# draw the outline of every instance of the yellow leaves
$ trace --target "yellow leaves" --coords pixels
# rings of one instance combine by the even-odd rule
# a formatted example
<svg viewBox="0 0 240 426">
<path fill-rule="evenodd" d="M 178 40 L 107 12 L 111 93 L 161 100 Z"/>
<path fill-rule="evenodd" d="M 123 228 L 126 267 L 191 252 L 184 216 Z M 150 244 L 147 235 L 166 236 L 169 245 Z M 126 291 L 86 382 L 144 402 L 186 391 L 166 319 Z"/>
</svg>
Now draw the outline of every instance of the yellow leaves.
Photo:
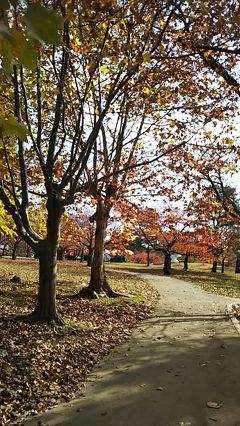
<svg viewBox="0 0 240 426">
<path fill-rule="evenodd" d="M 109 83 L 109 84 L 106 85 L 105 88 L 110 91 L 112 90 L 113 86 L 113 85 Z"/>
<path fill-rule="evenodd" d="M 151 92 L 149 88 L 147 87 L 146 88 L 145 87 L 143 91 L 146 95 L 150 95 Z"/>
<path fill-rule="evenodd" d="M 118 57 L 116 56 L 111 56 L 111 58 L 110 59 L 112 64 L 117 64 L 118 62 Z"/>
<path fill-rule="evenodd" d="M 149 51 L 147 54 L 146 52 L 143 56 L 143 62 L 145 63 L 149 62 L 151 57 L 151 53 Z"/>
<path fill-rule="evenodd" d="M 104 75 L 105 75 L 109 74 L 110 70 L 109 69 L 106 65 L 104 65 L 100 67 L 100 73 Z"/>
<path fill-rule="evenodd" d="M 175 126 L 175 122 L 172 120 L 167 120 L 170 127 L 174 127 Z"/>
<path fill-rule="evenodd" d="M 71 49 L 72 48 L 74 52 L 78 52 L 77 53 L 81 51 L 82 44 L 79 38 L 75 38 L 74 41 L 73 40 L 70 44 Z"/>
<path fill-rule="evenodd" d="M 94 73 L 96 66 L 96 60 L 95 62 L 94 60 L 90 62 L 87 66 L 87 68 L 90 74 Z"/>
</svg>

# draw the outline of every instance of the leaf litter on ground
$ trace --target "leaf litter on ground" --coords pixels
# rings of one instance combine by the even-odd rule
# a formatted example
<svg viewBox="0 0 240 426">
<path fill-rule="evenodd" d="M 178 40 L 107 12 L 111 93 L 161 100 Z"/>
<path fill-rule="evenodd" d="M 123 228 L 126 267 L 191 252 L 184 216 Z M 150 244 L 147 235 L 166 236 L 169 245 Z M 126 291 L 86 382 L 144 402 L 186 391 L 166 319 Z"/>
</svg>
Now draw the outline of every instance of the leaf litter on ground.
<svg viewBox="0 0 240 426">
<path fill-rule="evenodd" d="M 32 325 L 14 321 L 14 315 L 21 313 L 31 312 L 36 303 L 37 281 L 37 260 L 13 261 L 1 259 L 0 266 L 0 373 L 1 380 L 0 389 L 0 411 L 1 425 L 22 424 L 27 415 L 34 415 L 61 402 L 66 402 L 81 395 L 84 380 L 97 362 L 114 347 L 129 336 L 132 329 L 137 322 L 152 315 L 153 310 L 157 297 L 156 291 L 148 284 L 138 277 L 130 275 L 121 275 L 115 272 L 109 274 L 109 280 L 112 288 L 131 296 L 127 298 L 88 300 L 74 297 L 82 286 L 88 283 L 89 269 L 78 262 L 60 262 L 58 277 L 58 304 L 59 310 L 69 327 L 52 327 L 40 324 Z M 21 282 L 17 284 L 9 282 L 14 274 L 20 276 Z"/>
</svg>

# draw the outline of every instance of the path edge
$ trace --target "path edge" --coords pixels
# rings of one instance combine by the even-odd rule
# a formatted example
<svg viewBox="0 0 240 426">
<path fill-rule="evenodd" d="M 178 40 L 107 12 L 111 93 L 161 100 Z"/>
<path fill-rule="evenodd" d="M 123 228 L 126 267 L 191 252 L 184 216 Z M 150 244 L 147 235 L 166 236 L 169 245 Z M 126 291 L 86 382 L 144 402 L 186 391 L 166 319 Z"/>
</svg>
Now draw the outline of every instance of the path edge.
<svg viewBox="0 0 240 426">
<path fill-rule="evenodd" d="M 230 302 L 227 306 L 227 312 L 229 317 L 237 331 L 240 336 L 240 325 L 239 321 L 238 321 L 233 313 L 233 309 L 232 308 L 233 304 L 231 303 Z"/>
</svg>

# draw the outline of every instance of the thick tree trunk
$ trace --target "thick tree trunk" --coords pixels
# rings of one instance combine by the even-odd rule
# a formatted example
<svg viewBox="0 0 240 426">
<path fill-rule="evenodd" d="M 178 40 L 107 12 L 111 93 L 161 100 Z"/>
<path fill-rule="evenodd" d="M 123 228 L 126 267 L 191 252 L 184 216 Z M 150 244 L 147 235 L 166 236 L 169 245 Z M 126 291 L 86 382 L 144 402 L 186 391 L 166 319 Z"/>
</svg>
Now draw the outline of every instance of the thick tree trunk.
<svg viewBox="0 0 240 426">
<path fill-rule="evenodd" d="M 12 254 L 11 258 L 12 260 L 16 260 L 17 255 L 16 257 L 17 246 L 16 241 L 13 246 Z"/>
<path fill-rule="evenodd" d="M 89 286 L 89 289 L 99 294 L 103 292 L 104 276 L 104 251 L 106 230 L 107 224 L 108 216 L 105 212 L 103 203 L 99 200 L 97 207 L 96 218 L 95 241 L 95 247 L 92 261 L 91 270 L 91 274 Z"/>
<path fill-rule="evenodd" d="M 49 200 L 47 205 L 48 209 L 47 232 L 47 237 L 43 240 L 39 241 L 36 245 L 32 247 L 39 260 L 39 287 L 36 307 L 32 313 L 21 319 L 24 321 L 32 323 L 39 322 L 57 325 L 62 325 L 64 322 L 58 312 L 56 304 L 56 285 L 57 263 L 58 246 L 59 234 L 60 220 L 63 208 L 53 195 L 53 198 Z"/>
<path fill-rule="evenodd" d="M 12 260 L 16 260 L 16 258 L 17 248 L 19 244 L 22 240 L 22 238 L 17 238 L 17 239 L 14 243 L 12 253 Z"/>
<path fill-rule="evenodd" d="M 171 273 L 171 254 L 167 251 L 165 252 L 164 253 L 164 262 L 163 271 L 164 275 L 170 275 Z"/>
<path fill-rule="evenodd" d="M 107 223 L 109 216 L 109 212 L 108 210 L 101 201 L 98 201 L 97 210 L 95 216 L 96 225 L 95 230 L 95 245 L 93 257 L 92 261 L 90 281 L 88 288 L 85 288 L 79 292 L 79 296 L 94 298 L 102 295 L 106 295 L 109 297 L 117 297 L 121 295 L 113 291 L 110 286 L 107 280 L 105 270 L 104 263 L 104 259 L 105 239 Z"/>
<path fill-rule="evenodd" d="M 63 324 L 63 321 L 59 314 L 57 310 L 56 301 L 56 285 L 57 263 L 57 247 L 49 247 L 48 241 L 46 239 L 42 245 L 42 249 L 39 255 L 39 287 L 37 303 L 36 307 L 33 313 L 29 316 L 29 320 L 40 322 L 56 324 Z"/>
<path fill-rule="evenodd" d="M 189 256 L 187 253 L 184 257 L 184 268 L 182 269 L 187 270 L 188 270 L 188 262 Z"/>
<path fill-rule="evenodd" d="M 216 273 L 217 271 L 217 261 L 214 260 L 212 266 L 211 272 Z"/>
<path fill-rule="evenodd" d="M 109 284 L 108 280 L 107 279 L 105 269 L 105 264 L 103 267 L 104 278 L 103 285 L 103 290 L 106 294 L 107 296 L 111 298 L 124 297 L 128 297 L 127 295 L 113 291 Z"/>
<path fill-rule="evenodd" d="M 149 268 L 150 264 L 150 246 L 148 243 L 147 250 L 147 265 Z"/>
<path fill-rule="evenodd" d="M 240 273 L 240 256 L 237 256 L 235 268 L 235 273 Z"/>
</svg>

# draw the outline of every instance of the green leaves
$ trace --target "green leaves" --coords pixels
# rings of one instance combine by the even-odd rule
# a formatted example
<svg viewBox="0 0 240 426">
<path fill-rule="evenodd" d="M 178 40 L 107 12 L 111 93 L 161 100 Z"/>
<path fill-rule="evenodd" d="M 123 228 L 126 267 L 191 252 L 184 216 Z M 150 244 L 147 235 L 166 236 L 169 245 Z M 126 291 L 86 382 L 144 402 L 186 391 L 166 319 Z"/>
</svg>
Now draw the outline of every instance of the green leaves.
<svg viewBox="0 0 240 426">
<path fill-rule="evenodd" d="M 61 43 L 61 37 L 58 30 L 63 29 L 63 19 L 61 16 L 57 15 L 55 11 L 46 8 L 37 3 L 38 4 L 32 4 L 29 6 L 25 16 L 25 21 L 26 19 L 28 33 L 35 39 L 41 43 L 52 44 L 57 45 Z"/>
<path fill-rule="evenodd" d="M 11 75 L 13 63 L 18 63 L 29 69 L 34 69 L 37 60 L 38 50 L 43 44 L 52 44 L 57 45 L 61 44 L 62 39 L 60 31 L 63 29 L 64 19 L 54 10 L 48 9 L 39 3 L 31 4 L 30 5 L 20 19 L 22 20 L 22 29 L 11 28 L 8 26 L 8 22 L 0 22 L 0 54 L 3 59 L 3 65 L 5 73 L 8 77 Z M 0 10 L 7 10 L 10 6 L 8 0 L 0 0 Z"/>
<path fill-rule="evenodd" d="M 26 127 L 23 123 L 19 122 L 15 116 L 11 116 L 7 119 L 0 119 L 0 137 L 7 136 L 13 137 L 15 136 L 22 140 L 26 140 L 28 132 L 28 131 Z"/>
</svg>

